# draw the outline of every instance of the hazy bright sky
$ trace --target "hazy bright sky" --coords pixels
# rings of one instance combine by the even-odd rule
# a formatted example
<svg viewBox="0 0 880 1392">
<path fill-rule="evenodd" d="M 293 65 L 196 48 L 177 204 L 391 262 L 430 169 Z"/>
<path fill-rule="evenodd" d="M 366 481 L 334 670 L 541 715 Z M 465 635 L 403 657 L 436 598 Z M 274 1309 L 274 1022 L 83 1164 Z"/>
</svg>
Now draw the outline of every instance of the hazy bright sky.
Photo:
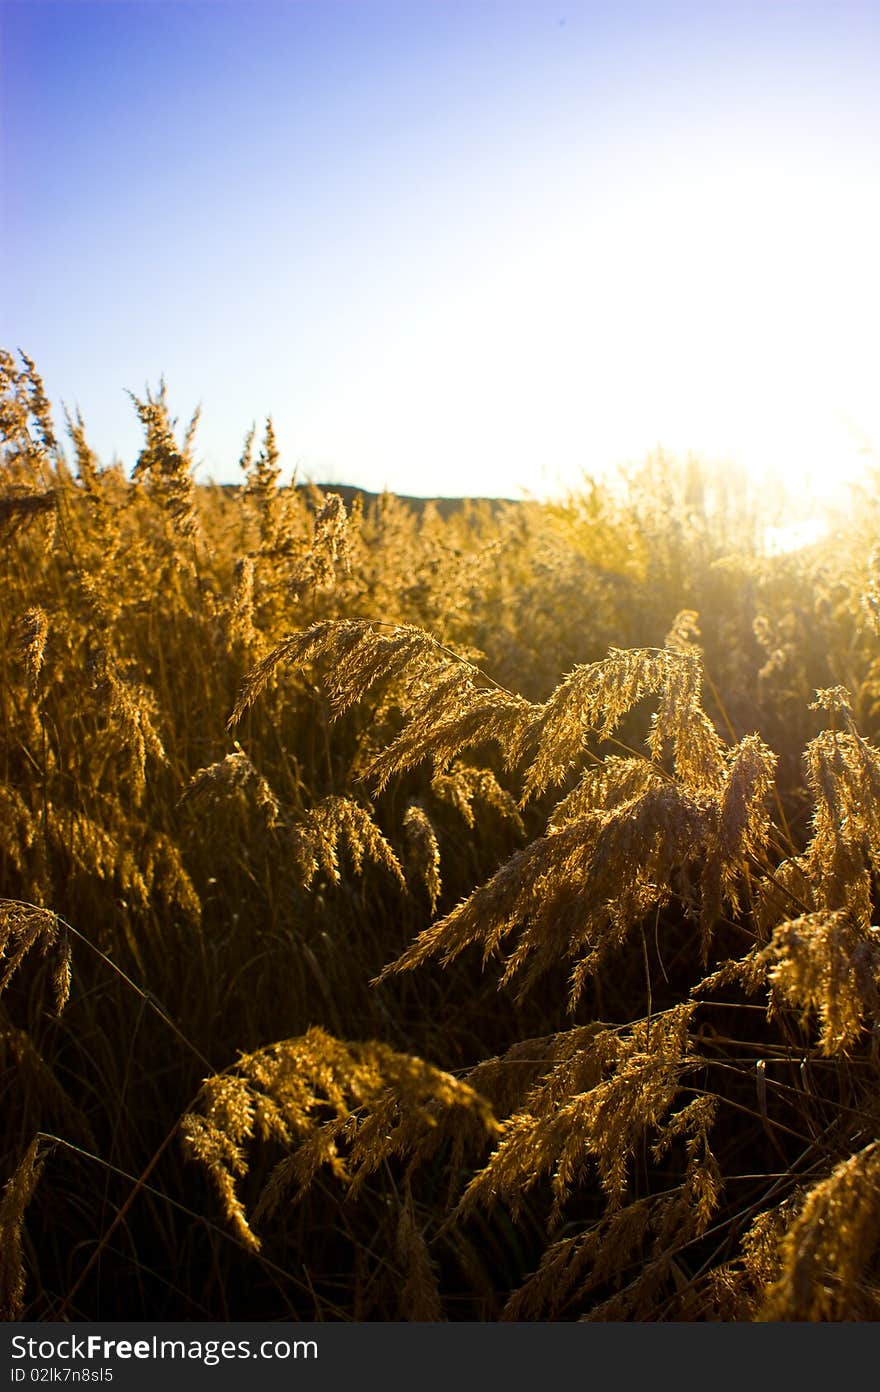
<svg viewBox="0 0 880 1392">
<path fill-rule="evenodd" d="M 209 0 L 205 2 L 0 0 L 0 343 L 34 356 L 53 402 L 80 406 L 98 453 L 134 463 L 141 435 L 128 396 L 166 376 L 171 404 L 183 422 L 201 401 L 200 476 L 233 480 L 247 427 L 272 413 L 287 466 L 316 478 L 412 493 L 537 494 L 618 461 L 638 460 L 657 443 L 829 485 L 853 466 L 864 437 L 880 446 L 880 5 L 877 0 L 633 3 L 628 0 Z"/>
</svg>

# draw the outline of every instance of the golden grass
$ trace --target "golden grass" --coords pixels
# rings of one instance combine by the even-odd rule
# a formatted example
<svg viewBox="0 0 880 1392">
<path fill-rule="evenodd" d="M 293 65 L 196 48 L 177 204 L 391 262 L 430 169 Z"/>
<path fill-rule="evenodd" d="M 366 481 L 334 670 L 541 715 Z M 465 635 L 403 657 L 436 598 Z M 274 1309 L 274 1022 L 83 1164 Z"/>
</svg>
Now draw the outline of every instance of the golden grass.
<svg viewBox="0 0 880 1392">
<path fill-rule="evenodd" d="M 0 665 L 0 1077 L 7 1121 L 0 1158 L 0 1304 L 4 1318 L 823 1320 L 877 1319 L 880 931 L 874 924 L 880 869 L 880 663 L 876 648 L 878 505 L 869 496 L 829 541 L 796 555 L 763 556 L 753 501 L 713 511 L 694 466 L 652 459 L 621 498 L 593 485 L 565 503 L 415 509 L 387 496 L 347 509 L 339 495 L 284 483 L 272 422 L 245 442 L 237 493 L 193 483 L 195 417 L 180 436 L 164 389 L 133 400 L 145 441 L 131 474 L 99 464 L 80 416 L 68 417 L 69 460 L 56 438 L 35 364 L 0 352 L 0 530 L 5 546 Z"/>
</svg>

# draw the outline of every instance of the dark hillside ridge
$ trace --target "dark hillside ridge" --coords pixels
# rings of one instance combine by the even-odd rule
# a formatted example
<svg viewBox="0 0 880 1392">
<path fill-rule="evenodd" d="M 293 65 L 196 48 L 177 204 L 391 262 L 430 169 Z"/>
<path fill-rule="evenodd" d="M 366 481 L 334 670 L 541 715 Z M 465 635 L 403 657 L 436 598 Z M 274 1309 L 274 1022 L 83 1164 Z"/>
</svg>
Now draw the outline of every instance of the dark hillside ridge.
<svg viewBox="0 0 880 1392">
<path fill-rule="evenodd" d="M 419 514 L 430 504 L 434 506 L 442 518 L 447 519 L 459 512 L 466 506 L 486 506 L 494 515 L 510 505 L 520 505 L 522 500 L 498 497 L 426 497 L 393 493 L 387 493 Z M 354 485 L 310 481 L 297 484 L 297 488 L 306 493 L 312 490 L 319 490 L 323 493 L 337 493 L 341 498 L 349 511 L 356 498 L 361 498 L 365 507 L 379 501 L 384 494 L 370 491 Z M 229 493 L 236 493 L 242 490 L 242 484 L 222 484 L 223 490 Z"/>
<path fill-rule="evenodd" d="M 422 512 L 428 504 L 433 505 L 444 519 L 454 515 L 467 505 L 486 506 L 494 513 L 502 511 L 506 507 L 519 501 L 515 499 L 494 497 L 424 497 L 394 493 L 390 495 L 417 512 Z M 357 497 L 362 498 L 364 505 L 378 501 L 384 495 L 350 485 L 320 482 L 315 484 L 298 485 L 307 490 L 311 487 L 316 487 L 323 492 L 333 492 L 339 494 L 348 510 Z"/>
</svg>

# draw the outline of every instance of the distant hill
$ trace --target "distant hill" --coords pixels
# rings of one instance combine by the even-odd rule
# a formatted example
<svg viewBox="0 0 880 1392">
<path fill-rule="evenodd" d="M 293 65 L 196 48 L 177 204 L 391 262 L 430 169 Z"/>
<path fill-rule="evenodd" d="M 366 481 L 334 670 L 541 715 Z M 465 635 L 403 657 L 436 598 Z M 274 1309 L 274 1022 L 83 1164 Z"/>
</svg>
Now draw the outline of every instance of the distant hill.
<svg viewBox="0 0 880 1392">
<path fill-rule="evenodd" d="M 394 497 L 419 513 L 429 504 L 433 505 L 441 516 L 446 518 L 461 510 L 467 504 L 485 505 L 492 511 L 499 511 L 518 500 L 493 497 L 424 497 L 394 493 Z M 349 510 L 356 497 L 361 497 L 365 504 L 377 501 L 382 495 L 356 486 L 335 483 L 300 484 L 305 489 L 314 486 L 325 492 L 334 492 L 340 496 Z"/>
<path fill-rule="evenodd" d="M 393 496 L 416 512 L 421 512 L 430 503 L 444 519 L 454 515 L 467 505 L 483 505 L 493 512 L 498 512 L 508 505 L 518 505 L 522 500 L 493 497 L 426 497 L 394 493 Z M 331 492 L 340 495 L 348 511 L 356 498 L 360 497 L 365 505 L 378 501 L 384 495 L 353 485 L 314 481 L 297 484 L 297 488 L 306 493 L 313 488 L 325 493 Z M 243 489 L 243 484 L 222 484 L 224 491 L 237 494 Z"/>
</svg>

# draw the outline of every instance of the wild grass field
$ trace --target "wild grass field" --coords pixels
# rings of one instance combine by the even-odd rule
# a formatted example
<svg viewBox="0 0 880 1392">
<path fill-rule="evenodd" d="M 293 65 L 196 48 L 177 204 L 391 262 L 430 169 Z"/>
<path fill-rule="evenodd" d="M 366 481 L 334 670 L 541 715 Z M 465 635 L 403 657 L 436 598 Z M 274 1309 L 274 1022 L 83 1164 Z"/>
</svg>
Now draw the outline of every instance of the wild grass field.
<svg viewBox="0 0 880 1392">
<path fill-rule="evenodd" d="M 194 482 L 194 431 L 173 421 L 164 389 L 134 400 L 144 447 L 128 465 L 99 465 L 79 416 L 59 442 L 35 365 L 0 354 L 2 601 L 0 608 L 0 1070 L 0 1309 L 5 1319 L 838 1321 L 880 1318 L 880 929 L 873 926 L 880 865 L 880 496 L 870 482 L 820 543 L 768 555 L 760 496 L 705 466 L 653 457 L 620 489 L 594 483 L 566 501 L 413 507 L 389 495 L 348 505 L 333 491 L 285 484 L 270 422 L 245 445 L 239 491 Z"/>
</svg>

